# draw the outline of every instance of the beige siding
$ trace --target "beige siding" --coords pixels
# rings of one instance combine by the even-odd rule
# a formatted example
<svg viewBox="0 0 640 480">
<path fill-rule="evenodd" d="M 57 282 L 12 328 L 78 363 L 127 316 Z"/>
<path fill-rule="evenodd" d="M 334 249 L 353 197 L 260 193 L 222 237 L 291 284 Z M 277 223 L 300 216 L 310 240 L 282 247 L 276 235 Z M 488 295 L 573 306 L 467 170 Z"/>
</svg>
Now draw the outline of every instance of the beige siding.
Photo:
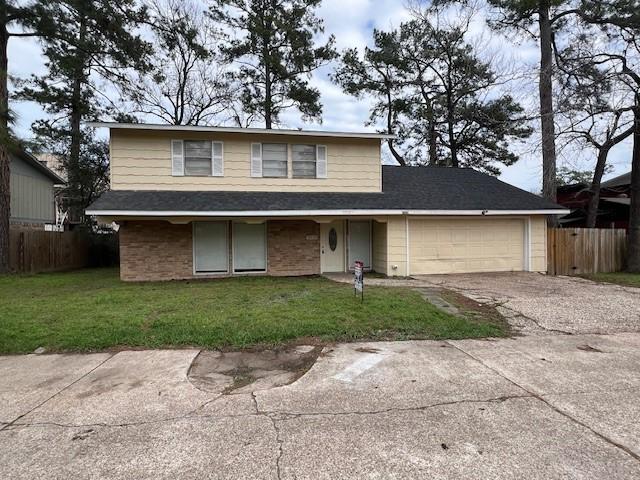
<svg viewBox="0 0 640 480">
<path fill-rule="evenodd" d="M 110 142 L 111 170 L 111 185 L 113 190 L 201 190 L 308 191 L 376 192 L 381 190 L 381 174 L 380 141 L 376 139 L 345 139 L 321 137 L 307 137 L 276 135 L 254 135 L 229 133 L 135 131 L 112 130 Z M 301 143 L 327 145 L 328 178 L 321 179 L 265 178 L 251 178 L 250 173 L 250 150 L 252 142 L 266 142 L 296 144 Z M 171 139 L 204 139 L 224 142 L 224 177 L 172 176 L 170 143 Z M 292 175 L 290 154 L 288 174 Z"/>
<path fill-rule="evenodd" d="M 48 178 L 27 164 L 17 157 L 12 157 L 10 168 L 10 198 L 11 222 L 18 222 L 51 223 L 55 222 L 55 212 L 53 182 Z"/>
<path fill-rule="evenodd" d="M 376 221 L 373 221 L 372 228 L 372 267 L 375 272 L 383 274 L 387 274 L 387 224 Z"/>
<path fill-rule="evenodd" d="M 406 217 L 398 216 L 388 217 L 387 228 L 387 275 L 392 276 L 407 276 L 406 253 Z"/>
<path fill-rule="evenodd" d="M 530 270 L 538 272 L 547 272 L 547 224 L 546 217 L 543 215 L 530 217 L 531 225 L 531 265 Z"/>
</svg>

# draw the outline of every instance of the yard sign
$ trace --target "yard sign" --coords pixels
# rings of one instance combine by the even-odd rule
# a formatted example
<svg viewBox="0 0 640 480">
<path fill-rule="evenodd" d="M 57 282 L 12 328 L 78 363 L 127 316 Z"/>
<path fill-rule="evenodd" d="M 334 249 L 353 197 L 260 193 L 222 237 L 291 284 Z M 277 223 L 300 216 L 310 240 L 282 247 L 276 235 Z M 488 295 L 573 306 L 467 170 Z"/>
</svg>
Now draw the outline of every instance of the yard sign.
<svg viewBox="0 0 640 480">
<path fill-rule="evenodd" d="M 363 302 L 363 291 L 364 287 L 363 282 L 363 268 L 364 264 L 360 261 L 354 261 L 354 294 L 357 295 L 357 291 L 361 292 L 362 298 Z"/>
</svg>

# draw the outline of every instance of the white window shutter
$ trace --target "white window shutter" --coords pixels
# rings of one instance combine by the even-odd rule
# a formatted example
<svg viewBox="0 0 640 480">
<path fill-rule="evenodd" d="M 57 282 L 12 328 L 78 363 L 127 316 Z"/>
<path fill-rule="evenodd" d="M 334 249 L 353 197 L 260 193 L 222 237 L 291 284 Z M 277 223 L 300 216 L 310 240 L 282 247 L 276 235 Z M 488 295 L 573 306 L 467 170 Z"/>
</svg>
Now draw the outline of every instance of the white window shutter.
<svg viewBox="0 0 640 480">
<path fill-rule="evenodd" d="M 224 171 L 223 148 L 223 142 L 213 141 L 212 144 L 212 176 L 220 177 L 224 176 Z"/>
<path fill-rule="evenodd" d="M 172 164 L 172 176 L 184 176 L 184 148 L 182 140 L 171 140 Z"/>
<path fill-rule="evenodd" d="M 317 145 L 316 150 L 317 148 L 316 165 L 316 178 L 327 178 L 327 147 L 323 145 Z"/>
<path fill-rule="evenodd" d="M 251 177 L 262 177 L 262 143 L 251 143 Z"/>
</svg>

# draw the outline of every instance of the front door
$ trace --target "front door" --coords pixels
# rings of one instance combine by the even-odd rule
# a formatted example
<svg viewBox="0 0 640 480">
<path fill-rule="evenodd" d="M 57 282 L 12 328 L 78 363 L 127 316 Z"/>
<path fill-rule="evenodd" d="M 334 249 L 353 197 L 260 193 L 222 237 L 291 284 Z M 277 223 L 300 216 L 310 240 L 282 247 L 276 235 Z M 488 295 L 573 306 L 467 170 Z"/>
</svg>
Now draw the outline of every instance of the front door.
<svg viewBox="0 0 640 480">
<path fill-rule="evenodd" d="M 321 224 L 321 272 L 341 272 L 345 271 L 344 264 L 345 259 L 344 246 L 344 221 L 332 221 L 334 222 Z"/>
</svg>

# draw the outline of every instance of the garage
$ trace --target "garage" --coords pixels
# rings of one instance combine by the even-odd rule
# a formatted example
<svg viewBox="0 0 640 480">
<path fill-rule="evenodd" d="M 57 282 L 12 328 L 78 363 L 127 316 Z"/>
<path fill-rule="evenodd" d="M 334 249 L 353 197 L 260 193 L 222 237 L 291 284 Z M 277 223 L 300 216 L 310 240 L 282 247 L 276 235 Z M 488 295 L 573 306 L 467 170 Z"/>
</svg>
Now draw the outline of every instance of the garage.
<svg viewBox="0 0 640 480">
<path fill-rule="evenodd" d="M 525 271 L 525 221 L 521 218 L 482 218 L 447 218 L 435 219 L 431 218 L 409 219 L 409 266 L 411 274 L 431 274 L 510 271 Z"/>
</svg>

